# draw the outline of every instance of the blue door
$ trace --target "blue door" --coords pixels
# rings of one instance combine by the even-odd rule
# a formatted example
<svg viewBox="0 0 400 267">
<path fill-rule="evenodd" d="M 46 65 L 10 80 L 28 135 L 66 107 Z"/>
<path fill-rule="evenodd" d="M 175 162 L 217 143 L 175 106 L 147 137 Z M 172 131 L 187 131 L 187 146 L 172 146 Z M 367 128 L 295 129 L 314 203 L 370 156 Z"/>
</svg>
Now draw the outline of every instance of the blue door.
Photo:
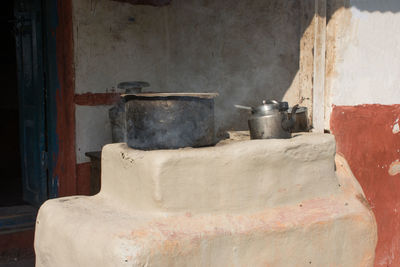
<svg viewBox="0 0 400 267">
<path fill-rule="evenodd" d="M 38 206 L 46 200 L 48 195 L 47 190 L 47 168 L 45 108 L 45 83 L 43 67 L 43 44 L 42 25 L 41 0 L 15 0 L 15 18 L 16 20 L 15 29 L 17 56 L 18 89 L 19 99 L 21 159 L 22 165 L 23 189 L 23 200 L 32 205 Z"/>
</svg>

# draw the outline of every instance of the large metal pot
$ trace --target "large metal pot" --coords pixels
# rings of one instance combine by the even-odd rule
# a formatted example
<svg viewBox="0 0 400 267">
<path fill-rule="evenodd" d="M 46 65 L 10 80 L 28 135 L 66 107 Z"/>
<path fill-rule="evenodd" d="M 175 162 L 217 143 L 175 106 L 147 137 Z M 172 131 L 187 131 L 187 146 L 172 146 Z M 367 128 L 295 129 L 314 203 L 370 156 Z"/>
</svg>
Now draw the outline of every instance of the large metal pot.
<svg viewBox="0 0 400 267">
<path fill-rule="evenodd" d="M 117 143 L 126 142 L 126 129 L 125 106 L 125 102 L 122 97 L 109 111 L 109 117 L 111 126 L 112 136 L 112 142 Z M 141 93 L 143 87 L 147 87 L 151 85 L 147 82 L 137 81 L 133 81 L 129 82 L 122 82 L 118 84 L 117 88 L 125 91 L 125 94 Z"/>
<path fill-rule="evenodd" d="M 214 118 L 214 98 L 219 94 L 213 93 L 140 93 L 138 94 L 130 94 L 124 95 L 126 114 L 127 136 L 127 144 L 132 148 L 148 150 L 157 149 L 173 149 L 185 147 L 197 147 L 215 145 Z"/>
</svg>

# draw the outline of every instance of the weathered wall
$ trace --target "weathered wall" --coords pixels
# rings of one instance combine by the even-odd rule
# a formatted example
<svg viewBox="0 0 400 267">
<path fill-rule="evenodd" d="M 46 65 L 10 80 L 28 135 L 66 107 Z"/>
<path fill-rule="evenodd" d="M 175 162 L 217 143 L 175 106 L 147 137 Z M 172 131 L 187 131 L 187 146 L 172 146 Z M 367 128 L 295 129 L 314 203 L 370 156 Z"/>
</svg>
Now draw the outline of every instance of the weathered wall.
<svg viewBox="0 0 400 267">
<path fill-rule="evenodd" d="M 297 103 L 301 97 L 297 75 L 299 67 L 301 28 L 300 23 L 300 5 L 298 1 L 261 0 L 253 1 L 219 1 L 174 0 L 170 5 L 163 7 L 138 6 L 106 0 L 97 1 L 81 0 L 74 0 L 74 30 L 75 46 L 76 94 L 112 92 L 118 82 L 129 80 L 144 80 L 150 82 L 151 90 L 160 91 L 219 92 L 220 96 L 216 100 L 217 125 L 227 128 L 247 128 L 247 114 L 242 114 L 233 108 L 233 104 L 238 103 L 255 105 L 265 98 L 287 99 L 292 104 Z M 89 150 L 100 150 L 103 145 L 111 141 L 110 131 L 105 130 L 103 126 L 95 128 L 89 120 L 93 119 L 97 125 L 108 125 L 107 111 L 110 106 L 103 105 L 96 107 L 76 107 L 77 128 L 76 132 L 78 164 L 88 160 L 83 154 Z"/>
<path fill-rule="evenodd" d="M 74 4 L 73 18 L 74 22 L 75 66 L 76 73 L 75 82 L 76 87 L 75 94 L 80 95 L 87 93 L 105 93 L 114 91 L 118 82 L 130 80 L 144 80 L 150 82 L 156 89 L 164 84 L 166 66 L 165 57 L 166 53 L 164 31 L 164 9 L 146 6 L 135 6 L 107 0 L 100 1 L 76 0 Z M 75 98 L 77 105 L 75 116 L 76 120 L 76 141 L 77 163 L 89 161 L 84 152 L 100 150 L 103 145 L 111 142 L 111 132 L 107 112 L 111 105 L 105 105 L 104 101 L 97 101 L 84 103 L 78 102 L 79 96 Z"/>
<path fill-rule="evenodd" d="M 331 1 L 327 35 L 328 40 L 327 47 L 326 92 L 328 96 L 326 106 L 326 125 L 330 124 L 330 128 L 336 138 L 338 151 L 346 157 L 352 170 L 359 181 L 376 216 L 378 227 L 378 243 L 376 253 L 375 266 L 400 266 L 400 223 L 398 209 L 399 198 L 397 193 L 400 189 L 398 163 L 400 156 L 400 137 L 397 124 L 400 114 L 400 2 L 395 0 L 376 1 L 372 0 L 344 1 Z"/>
<path fill-rule="evenodd" d="M 337 105 L 380 104 L 398 104 L 400 100 L 399 80 L 400 66 L 400 12 L 400 2 L 393 0 L 378 1 L 370 0 L 336 0 L 330 2 L 331 12 L 327 30 L 328 41 L 327 46 L 327 93 L 330 99 L 326 106 Z M 329 123 L 329 111 L 325 120 Z"/>
<path fill-rule="evenodd" d="M 400 266 L 400 210 L 399 206 L 400 200 L 399 192 L 400 188 L 400 171 L 399 167 L 400 149 L 400 133 L 393 133 L 393 127 L 400 114 L 400 105 L 387 106 L 383 105 L 363 105 L 361 106 L 338 106 L 334 107 L 331 119 L 331 129 L 336 137 L 338 153 L 345 156 L 355 176 L 360 183 L 375 214 L 378 227 L 378 246 L 377 244 L 375 266 Z"/>
</svg>

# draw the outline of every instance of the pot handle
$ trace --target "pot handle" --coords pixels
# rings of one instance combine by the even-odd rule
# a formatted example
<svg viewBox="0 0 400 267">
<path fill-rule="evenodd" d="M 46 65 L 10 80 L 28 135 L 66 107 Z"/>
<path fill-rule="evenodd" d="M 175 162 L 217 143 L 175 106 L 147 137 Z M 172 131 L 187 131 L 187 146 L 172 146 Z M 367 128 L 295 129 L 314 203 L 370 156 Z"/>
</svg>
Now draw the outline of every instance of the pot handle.
<svg viewBox="0 0 400 267">
<path fill-rule="evenodd" d="M 234 104 L 235 108 L 246 110 L 250 111 L 253 109 L 250 107 L 236 104 L 235 105 Z"/>
<path fill-rule="evenodd" d="M 298 110 L 299 106 L 299 104 L 294 105 L 292 108 L 290 119 L 288 117 L 284 119 L 283 118 L 282 124 L 282 128 L 285 130 L 290 132 L 294 126 L 296 121 L 296 111 Z"/>
</svg>

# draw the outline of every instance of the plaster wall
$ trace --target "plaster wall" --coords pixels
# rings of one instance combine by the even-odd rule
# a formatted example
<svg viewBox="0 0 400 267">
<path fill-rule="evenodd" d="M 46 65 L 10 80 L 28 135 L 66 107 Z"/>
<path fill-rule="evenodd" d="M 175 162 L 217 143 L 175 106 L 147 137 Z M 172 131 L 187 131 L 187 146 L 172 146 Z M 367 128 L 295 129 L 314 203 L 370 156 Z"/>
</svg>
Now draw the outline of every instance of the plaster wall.
<svg viewBox="0 0 400 267">
<path fill-rule="evenodd" d="M 366 11 L 361 11 L 355 7 L 351 7 L 351 20 L 345 40 L 339 40 L 347 45 L 341 49 L 336 70 L 338 74 L 334 84 L 337 89 L 332 91 L 332 104 L 339 105 L 374 104 L 398 104 L 400 100 L 400 92 L 399 88 L 400 76 L 400 13 L 394 13 L 388 12 L 384 13 L 378 12 L 370 13 Z M 400 9 L 400 1 L 398 5 Z"/>
<path fill-rule="evenodd" d="M 400 191 L 400 185 L 398 181 L 400 175 L 397 168 L 400 157 L 400 137 L 398 129 L 400 113 L 400 2 L 396 0 L 375 1 L 371 0 L 330 1 L 328 6 L 327 47 L 325 121 L 325 127 L 330 129 L 336 138 L 338 153 L 344 155 L 363 189 L 376 217 L 378 228 L 378 241 L 376 252 L 375 266 L 400 266 L 400 223 L 398 209 L 399 200 L 396 192 Z"/>
<path fill-rule="evenodd" d="M 331 120 L 331 129 L 336 139 L 338 153 L 345 157 L 363 189 L 377 220 L 378 232 L 378 242 L 376 252 L 375 266 L 389 267 L 396 267 L 400 265 L 400 217 L 399 208 L 400 198 L 398 193 L 400 189 L 400 174 L 398 170 L 400 154 L 400 133 L 393 134 L 393 126 L 400 113 L 400 105 L 374 105 L 346 106 L 336 106 L 333 110 Z"/>
<path fill-rule="evenodd" d="M 76 142 L 77 152 L 77 162 L 81 163 L 87 161 L 87 157 L 85 155 L 86 152 L 92 151 L 101 150 L 101 145 L 99 148 L 99 144 L 106 144 L 112 142 L 111 135 L 111 128 L 110 123 L 108 119 L 108 109 L 112 107 L 107 105 L 97 106 L 82 106 L 76 105 L 76 134 L 77 138 Z"/>
<path fill-rule="evenodd" d="M 327 28 L 328 43 L 326 89 L 328 97 L 326 105 L 327 109 L 326 116 L 326 125 L 329 125 L 331 106 L 336 105 L 347 106 L 363 104 L 383 104 L 388 105 L 400 103 L 400 92 L 399 88 L 400 78 L 400 2 L 395 0 L 376 1 L 372 0 L 359 0 L 343 1 L 331 1 L 330 19 Z"/>
<path fill-rule="evenodd" d="M 217 92 L 221 95 L 216 100 L 216 124 L 218 128 L 241 129 L 247 128 L 247 114 L 236 111 L 232 104 L 257 105 L 263 98 L 286 99 L 292 104 L 298 103 L 305 91 L 300 92 L 298 71 L 299 67 L 301 30 L 300 19 L 301 10 L 299 1 L 260 0 L 252 1 L 218 1 L 174 0 L 170 5 L 163 7 L 138 6 L 106 0 L 95 1 L 85 0 L 73 0 L 73 7 L 76 81 L 75 79 L 75 94 L 113 92 L 119 81 L 134 80 L 144 80 L 151 84 L 150 90 L 159 91 Z M 84 155 L 87 149 L 100 150 L 103 145 L 108 143 L 111 137 L 108 131 L 99 133 L 102 128 L 89 128 L 91 124 L 85 124 L 85 120 L 92 118 L 100 124 L 108 125 L 108 117 L 103 107 L 101 112 L 97 112 L 95 107 L 82 108 L 78 107 L 76 111 L 77 129 L 76 135 L 77 145 L 77 162 L 81 163 L 88 160 Z"/>
</svg>

